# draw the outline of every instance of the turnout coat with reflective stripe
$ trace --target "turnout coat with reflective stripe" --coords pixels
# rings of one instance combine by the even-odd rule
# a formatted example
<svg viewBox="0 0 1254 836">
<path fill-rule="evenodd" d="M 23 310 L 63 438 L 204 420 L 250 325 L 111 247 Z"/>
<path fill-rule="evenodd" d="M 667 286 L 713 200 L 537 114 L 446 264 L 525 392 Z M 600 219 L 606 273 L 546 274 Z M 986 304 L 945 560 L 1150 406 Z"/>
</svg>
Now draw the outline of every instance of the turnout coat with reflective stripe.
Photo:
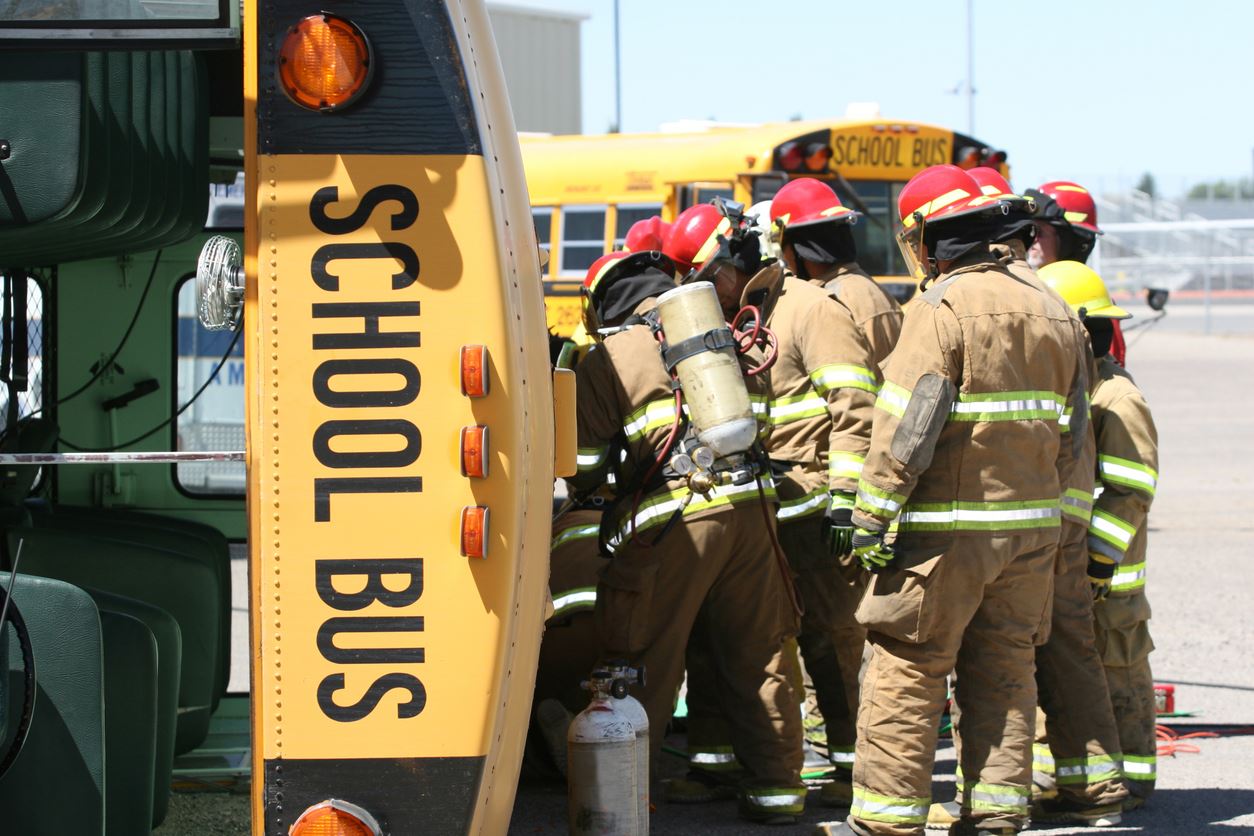
<svg viewBox="0 0 1254 836">
<path fill-rule="evenodd" d="M 782 522 L 825 511 L 831 490 L 853 493 L 868 448 L 875 397 L 880 378 L 869 347 L 848 308 L 820 289 L 789 274 L 780 266 L 771 266 L 759 272 L 747 285 L 741 300 L 761 307 L 766 323 L 778 338 L 779 357 L 766 376 L 769 388 L 767 419 L 771 429 L 766 447 L 772 460 L 796 465 L 778 479 L 781 507 L 779 517 Z"/>
<path fill-rule="evenodd" d="M 821 277 L 811 279 L 810 283 L 823 289 L 848 308 L 869 346 L 875 366 L 882 370 L 886 359 L 895 345 L 901 329 L 902 311 L 898 303 L 855 262 L 837 265 Z"/>
<path fill-rule="evenodd" d="M 675 415 L 672 381 L 662 362 L 658 343 L 648 325 L 636 325 L 610 336 L 592 349 L 576 368 L 577 398 L 578 472 L 567 480 L 577 493 L 587 493 L 604 484 L 612 463 L 619 468 L 618 487 L 630 486 L 650 468 L 672 428 Z M 652 486 L 642 499 L 635 521 L 638 533 L 665 523 L 689 492 L 683 479 L 674 479 Z M 694 496 L 683 512 L 686 517 L 707 513 L 730 504 L 758 500 L 758 487 L 753 484 L 715 488 L 710 497 Z M 757 415 L 762 416 L 764 408 L 763 380 L 748 377 L 746 381 Z M 629 494 L 617 508 L 615 524 L 621 534 L 626 533 L 632 506 Z M 640 315 L 656 307 L 656 299 L 647 299 L 634 312 Z M 769 498 L 775 499 L 768 474 L 762 479 Z M 761 362 L 760 355 L 743 362 Z"/>
<path fill-rule="evenodd" d="M 1091 419 L 1080 432 L 1082 442 L 1069 479 L 1064 483 L 1061 508 L 1063 519 L 1088 527 L 1092 513 L 1094 489 L 1093 476 L 1096 460 L 1096 444 Z M 1071 318 L 1078 336 L 1079 350 L 1084 358 L 1086 373 L 1091 386 L 1098 378 L 1096 362 L 1087 333 L 1079 319 L 1056 291 L 1043 282 L 1024 258 L 1022 245 L 1016 241 L 1009 244 L 996 244 L 990 248 L 1014 276 L 1037 287 L 1055 299 Z M 1070 433 L 1070 413 L 1062 418 L 1062 433 Z M 1087 397 L 1084 406 L 1089 409 Z"/>
<path fill-rule="evenodd" d="M 1015 276 L 1000 258 L 987 250 L 967 256 L 908 307 L 897 347 L 888 361 L 884 385 L 876 404 L 871 448 L 858 488 L 854 523 L 878 530 L 897 520 L 899 531 L 992 532 L 1057 527 L 1061 517 L 1060 500 L 1083 442 L 1074 439 L 1087 425 L 1085 361 L 1078 348 L 1084 338 L 1079 325 L 1060 302 L 1037 283 Z M 1062 421 L 1069 415 L 1071 433 L 1062 434 Z"/>
<path fill-rule="evenodd" d="M 1089 532 L 1089 548 L 1121 562 L 1112 581 L 1112 595 L 1132 594 L 1144 588 L 1146 573 L 1146 519 L 1156 491 L 1158 476 L 1158 449 L 1157 432 L 1147 403 L 1129 373 L 1106 355 L 1098 361 L 1098 377 L 1092 393 L 1092 418 L 1097 444 L 1097 469 L 1100 491 L 1095 501 Z"/>
</svg>

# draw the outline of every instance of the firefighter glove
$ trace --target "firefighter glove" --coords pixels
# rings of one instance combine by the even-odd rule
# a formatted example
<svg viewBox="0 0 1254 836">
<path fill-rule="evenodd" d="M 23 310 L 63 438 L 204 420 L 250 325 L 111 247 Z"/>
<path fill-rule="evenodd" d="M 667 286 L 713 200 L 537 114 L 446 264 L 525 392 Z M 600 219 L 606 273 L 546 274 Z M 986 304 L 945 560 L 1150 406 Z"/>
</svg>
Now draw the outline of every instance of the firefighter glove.
<svg viewBox="0 0 1254 836">
<path fill-rule="evenodd" d="M 1112 579 L 1117 565 L 1111 558 L 1103 554 L 1091 552 L 1089 556 L 1087 574 L 1093 593 L 1094 600 L 1103 600 L 1108 596 L 1111 590 Z"/>
<path fill-rule="evenodd" d="M 851 539 L 853 555 L 865 569 L 873 573 L 877 573 L 887 568 L 896 557 L 892 549 L 884 543 L 884 532 L 875 532 L 860 528 L 855 528 Z"/>
<path fill-rule="evenodd" d="M 831 555 L 838 558 L 851 554 L 853 530 L 852 513 L 854 501 L 853 495 L 843 492 L 833 492 L 831 504 L 825 514 L 824 527 L 824 540 Z"/>
</svg>

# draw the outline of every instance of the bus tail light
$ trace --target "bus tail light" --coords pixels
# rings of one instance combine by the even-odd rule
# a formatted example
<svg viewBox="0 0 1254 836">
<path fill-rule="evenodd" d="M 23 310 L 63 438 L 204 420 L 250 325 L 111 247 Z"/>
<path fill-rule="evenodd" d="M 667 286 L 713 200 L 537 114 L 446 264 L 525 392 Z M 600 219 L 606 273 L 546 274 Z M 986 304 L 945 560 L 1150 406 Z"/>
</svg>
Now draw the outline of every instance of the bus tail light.
<svg viewBox="0 0 1254 836">
<path fill-rule="evenodd" d="M 794 171 L 800 168 L 804 160 L 804 151 L 800 145 L 796 142 L 789 142 L 780 147 L 778 153 L 779 167 L 786 171 Z"/>
<path fill-rule="evenodd" d="M 463 346 L 461 350 L 460 367 L 461 390 L 465 396 L 473 398 L 481 398 L 486 396 L 489 390 L 488 357 L 486 346 L 480 345 Z"/>
<path fill-rule="evenodd" d="M 996 150 L 988 153 L 983 160 L 982 165 L 992 168 L 1000 168 L 1006 161 L 1008 157 L 1007 152 L 1000 150 Z"/>
<path fill-rule="evenodd" d="M 489 508 L 482 506 L 468 506 L 463 508 L 461 516 L 460 533 L 460 549 L 463 556 L 482 559 L 486 557 L 489 516 Z"/>
<path fill-rule="evenodd" d="M 460 448 L 461 452 L 461 467 L 462 475 L 471 478 L 486 478 L 488 474 L 488 459 L 487 455 L 488 441 L 488 427 L 481 425 L 465 427 L 461 430 Z"/>
<path fill-rule="evenodd" d="M 805 167 L 811 171 L 825 171 L 833 153 L 833 149 L 829 146 L 823 143 L 812 143 L 807 147 L 805 161 Z"/>
<path fill-rule="evenodd" d="M 331 799 L 315 805 L 305 810 L 289 830 L 289 836 L 381 836 L 382 830 L 375 818 L 363 808 L 345 801 Z"/>
<path fill-rule="evenodd" d="M 280 46 L 277 71 L 281 87 L 293 102 L 308 109 L 329 112 L 343 108 L 355 101 L 366 89 L 373 74 L 373 65 L 370 45 L 363 32 L 352 22 L 336 15 L 322 13 L 305 17 L 287 31 Z"/>
<path fill-rule="evenodd" d="M 981 149 L 973 146 L 969 146 L 960 150 L 956 162 L 959 167 L 965 170 L 980 165 L 982 157 Z"/>
</svg>

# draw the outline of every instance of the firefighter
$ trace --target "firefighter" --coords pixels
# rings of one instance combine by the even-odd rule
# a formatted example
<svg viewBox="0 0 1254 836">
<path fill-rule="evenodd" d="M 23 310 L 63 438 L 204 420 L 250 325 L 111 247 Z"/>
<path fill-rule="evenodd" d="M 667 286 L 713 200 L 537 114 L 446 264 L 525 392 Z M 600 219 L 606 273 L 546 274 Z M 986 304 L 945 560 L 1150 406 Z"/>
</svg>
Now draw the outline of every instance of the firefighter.
<svg viewBox="0 0 1254 836">
<path fill-rule="evenodd" d="M 1043 269 L 1041 275 L 1083 316 L 1099 364 L 1091 395 L 1092 422 L 1096 440 L 1099 493 L 1094 501 L 1088 539 L 1088 572 L 1094 591 L 1097 646 L 1103 661 L 1119 737 L 1124 782 L 1129 794 L 1123 809 L 1140 808 L 1153 791 L 1156 779 L 1156 708 L 1149 658 L 1153 645 L 1147 625 L 1152 612 L 1145 592 L 1146 572 L 1147 516 L 1155 495 L 1158 478 L 1157 431 L 1148 405 L 1129 373 L 1109 356 L 1115 321 L 1131 315 L 1113 304 L 1099 275 L 1077 262 L 1058 262 Z"/>
<path fill-rule="evenodd" d="M 1035 710 L 1034 647 L 1046 628 L 1061 515 L 1059 496 L 1078 452 L 1073 442 L 1084 429 L 1086 378 L 1076 324 L 1044 290 L 1018 280 L 988 248 L 1009 207 L 953 165 L 926 168 L 903 188 L 898 203 L 902 225 L 898 241 L 924 292 L 908 310 L 877 401 L 870 451 L 858 482 L 853 553 L 874 575 L 856 615 L 867 630 L 872 654 L 863 682 L 851 814 L 846 822 L 821 825 L 820 833 L 922 835 L 927 817 L 938 726 L 946 695 L 945 677 L 956 668 L 962 717 L 964 791 L 960 816 L 950 833 L 1013 834 L 1025 824 L 1028 810 L 1032 719 Z M 884 539 L 895 522 L 898 536 L 890 548 Z M 1070 409 L 1070 434 L 1062 433 L 1062 418 Z"/>
<path fill-rule="evenodd" d="M 1119 740 L 1102 663 L 1095 646 L 1091 593 L 1087 571 L 1088 554 L 1087 541 L 1096 458 L 1095 441 L 1090 426 L 1061 499 L 1063 512 L 1049 638 L 1036 652 L 1038 693 L 1044 716 L 1037 723 L 1037 738 L 1033 748 L 1034 820 L 1104 826 L 1118 823 L 1126 793 L 1119 775 Z M 987 166 L 967 170 L 985 194 L 1007 201 L 1011 209 L 995 236 L 992 249 L 1015 277 L 1034 286 L 1049 287 L 1028 265 L 1023 256 L 1035 233 L 1032 201 L 1014 194 L 1002 175 Z M 928 826 L 948 826 L 959 818 L 960 801 L 931 805 Z M 1090 382 L 1097 370 L 1086 337 L 1077 348 L 1084 354 Z M 954 731 L 955 752 L 961 752 L 961 733 Z M 1057 301 L 1064 311 L 1072 311 L 1060 296 Z M 955 725 L 960 725 L 960 713 L 955 711 Z M 964 782 L 959 774 L 959 797 Z M 1060 775 L 1055 781 L 1055 761 Z"/>
<path fill-rule="evenodd" d="M 811 178 L 798 178 L 784 185 L 771 201 L 770 216 L 773 233 L 779 242 L 782 260 L 794 274 L 824 289 L 848 307 L 871 348 L 875 362 L 881 369 L 900 332 L 902 314 L 899 304 L 858 265 L 856 245 L 851 230 L 859 214 L 842 205 L 834 191 L 824 182 Z"/>
<path fill-rule="evenodd" d="M 1036 223 L 1037 235 L 1028 252 L 1028 261 L 1035 270 L 1055 261 L 1069 260 L 1086 263 L 1096 245 L 1097 237 L 1103 234 L 1099 227 L 1096 204 L 1090 192 L 1080 184 L 1060 180 L 1043 183 L 1038 189 L 1025 190 L 1025 196 L 1036 202 L 1037 210 Z M 1118 321 L 1113 321 L 1112 356 L 1120 365 L 1124 364 L 1126 347 Z"/>
<path fill-rule="evenodd" d="M 639 696 L 650 718 L 653 764 L 657 762 L 675 694 L 683 678 L 685 648 L 699 610 L 708 621 L 733 746 L 746 770 L 740 789 L 740 812 L 752 821 L 789 822 L 802 812 L 806 790 L 800 779 L 801 728 L 795 693 L 786 675 L 780 647 L 795 627 L 785 575 L 771 552 L 774 523 L 768 509 L 770 475 L 749 459 L 720 472 L 730 483 L 696 494 L 669 457 L 687 437 L 671 376 L 663 362 L 653 325 L 657 297 L 674 286 L 672 261 L 658 252 L 616 252 L 598 259 L 589 269 L 584 291 L 589 295 L 590 331 L 603 339 L 576 368 L 580 470 L 568 482 L 580 497 L 602 485 L 612 462 L 619 466 L 615 503 L 605 511 L 604 540 L 613 552 L 597 586 L 595 622 L 604 653 L 644 666 L 649 677 Z"/>
<path fill-rule="evenodd" d="M 747 306 L 757 311 L 777 342 L 776 363 L 768 370 L 770 435 L 766 444 L 779 492 L 779 539 L 796 576 L 804 606 L 798 645 L 828 727 L 829 756 L 836 768 L 833 780 L 821 786 L 820 801 L 833 806 L 847 806 L 852 796 L 851 767 L 855 714 L 846 694 L 856 694 L 864 644 L 862 631 L 851 617 L 861 591 L 860 568 L 842 560 L 849 554 L 853 494 L 868 445 L 871 415 L 880 378 L 869 346 L 848 308 L 817 288 L 788 274 L 777 261 L 762 265 L 760 233 L 748 227 L 736 212 L 705 203 L 686 210 L 675 222 L 666 252 L 696 277 L 713 277 L 729 321 Z M 703 690 L 716 688 L 718 684 L 697 678 L 690 666 L 689 692 L 700 706 Z M 690 714 L 690 746 L 703 718 Z"/>
</svg>

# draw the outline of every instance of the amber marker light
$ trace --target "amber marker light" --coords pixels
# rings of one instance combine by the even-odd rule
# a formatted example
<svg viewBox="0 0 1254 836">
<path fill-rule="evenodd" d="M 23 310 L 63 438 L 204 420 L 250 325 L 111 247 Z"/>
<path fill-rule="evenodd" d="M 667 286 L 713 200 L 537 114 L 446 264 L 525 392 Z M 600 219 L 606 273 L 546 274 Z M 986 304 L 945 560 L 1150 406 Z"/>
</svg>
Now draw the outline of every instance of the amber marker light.
<svg viewBox="0 0 1254 836">
<path fill-rule="evenodd" d="M 374 70 L 370 44 L 362 31 L 352 22 L 339 16 L 323 13 L 305 17 L 286 31 L 280 45 L 277 70 L 280 86 L 293 102 L 308 109 L 329 112 L 344 108 L 356 100 L 368 86 Z"/>
<path fill-rule="evenodd" d="M 462 346 L 460 362 L 461 390 L 465 396 L 473 398 L 481 398 L 486 396 L 489 390 L 488 363 L 488 355 L 486 347 L 482 345 Z"/>
<path fill-rule="evenodd" d="M 484 506 L 465 506 L 461 514 L 460 548 L 462 556 L 474 558 L 486 558 L 489 516 L 489 509 Z"/>
<path fill-rule="evenodd" d="M 488 474 L 488 427 L 481 425 L 462 427 L 460 443 L 462 475 L 471 478 L 486 478 Z"/>
<path fill-rule="evenodd" d="M 308 808 L 289 829 L 289 836 L 381 836 L 381 828 L 373 816 L 361 807 L 341 800 L 331 799 Z"/>
</svg>

